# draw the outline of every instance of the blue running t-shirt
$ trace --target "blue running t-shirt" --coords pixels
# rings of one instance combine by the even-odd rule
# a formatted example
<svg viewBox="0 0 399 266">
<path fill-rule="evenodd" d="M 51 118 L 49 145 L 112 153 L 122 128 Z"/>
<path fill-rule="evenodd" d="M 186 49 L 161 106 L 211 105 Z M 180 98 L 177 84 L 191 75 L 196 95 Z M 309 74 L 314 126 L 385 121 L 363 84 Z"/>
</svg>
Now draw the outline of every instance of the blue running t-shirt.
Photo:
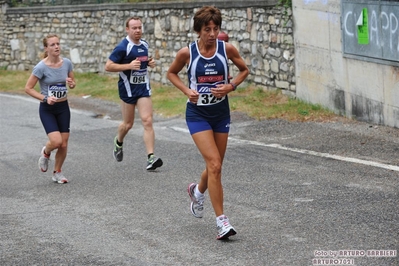
<svg viewBox="0 0 399 266">
<path fill-rule="evenodd" d="M 109 57 L 109 59 L 115 63 L 122 64 L 127 64 L 138 58 L 141 62 L 140 70 L 126 70 L 119 73 L 119 79 L 118 83 L 119 95 L 122 100 L 128 103 L 132 101 L 135 103 L 138 98 L 151 96 L 151 90 L 148 71 L 148 44 L 145 40 L 141 39 L 139 44 L 134 43 L 127 37 L 117 45 Z"/>
</svg>

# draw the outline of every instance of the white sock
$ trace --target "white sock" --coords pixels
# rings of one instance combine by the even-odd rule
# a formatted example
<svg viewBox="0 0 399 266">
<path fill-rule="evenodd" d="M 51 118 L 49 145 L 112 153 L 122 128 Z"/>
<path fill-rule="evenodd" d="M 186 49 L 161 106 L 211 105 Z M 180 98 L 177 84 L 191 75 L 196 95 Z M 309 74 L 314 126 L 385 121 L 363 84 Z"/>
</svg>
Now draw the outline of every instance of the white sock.
<svg viewBox="0 0 399 266">
<path fill-rule="evenodd" d="M 217 222 L 219 220 L 223 220 L 227 218 L 223 213 L 222 215 L 221 215 L 217 217 L 216 218 Z"/>
<path fill-rule="evenodd" d="M 196 199 L 197 198 L 199 198 L 204 196 L 204 194 L 200 192 L 198 188 L 198 183 L 197 186 L 196 186 L 194 191 Z"/>
</svg>

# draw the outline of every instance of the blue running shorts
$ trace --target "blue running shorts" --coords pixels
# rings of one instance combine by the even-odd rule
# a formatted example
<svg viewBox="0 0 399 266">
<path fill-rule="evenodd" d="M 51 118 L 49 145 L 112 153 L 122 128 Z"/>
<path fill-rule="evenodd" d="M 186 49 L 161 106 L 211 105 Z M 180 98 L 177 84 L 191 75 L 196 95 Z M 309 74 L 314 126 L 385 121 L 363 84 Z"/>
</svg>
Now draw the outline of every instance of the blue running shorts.
<svg viewBox="0 0 399 266">
<path fill-rule="evenodd" d="M 39 112 L 40 119 L 47 134 L 53 132 L 58 131 L 62 133 L 70 133 L 70 118 L 71 116 L 68 101 L 62 101 L 64 102 L 55 103 L 54 105 L 50 105 L 46 103 L 40 103 Z"/>
<path fill-rule="evenodd" d="M 209 130 L 211 130 L 216 133 L 229 133 L 231 118 L 221 120 L 217 121 L 186 121 L 190 134 L 192 135 L 198 132 Z"/>
</svg>

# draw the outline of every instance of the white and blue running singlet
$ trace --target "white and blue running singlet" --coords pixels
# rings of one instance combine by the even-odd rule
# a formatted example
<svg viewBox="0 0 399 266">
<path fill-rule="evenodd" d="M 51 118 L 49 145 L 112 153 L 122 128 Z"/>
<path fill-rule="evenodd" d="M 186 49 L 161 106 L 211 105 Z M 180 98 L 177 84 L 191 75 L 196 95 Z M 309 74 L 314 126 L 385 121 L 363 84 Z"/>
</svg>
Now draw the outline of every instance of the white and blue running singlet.
<svg viewBox="0 0 399 266">
<path fill-rule="evenodd" d="M 187 103 L 186 114 L 186 121 L 199 121 L 222 120 L 230 117 L 230 109 L 227 95 L 220 98 L 215 97 L 210 90 L 211 88 L 215 88 L 217 84 L 228 84 L 228 60 L 225 49 L 225 44 L 223 41 L 217 40 L 216 45 L 216 53 L 211 57 L 207 58 L 201 55 L 199 51 L 197 42 L 194 42 L 189 45 L 190 55 L 190 60 L 187 71 L 190 89 L 195 90 L 199 93 L 199 98 L 197 104 L 194 104 L 190 102 Z"/>
<path fill-rule="evenodd" d="M 139 44 L 135 44 L 127 37 L 117 45 L 109 57 L 109 59 L 115 63 L 122 64 L 127 64 L 138 58 L 141 62 L 140 70 L 126 70 L 119 73 L 119 79 L 118 83 L 119 95 L 122 100 L 128 103 L 130 102 L 135 103 L 139 97 L 147 97 L 151 95 L 151 90 L 148 72 L 148 44 L 145 40 L 141 39 Z"/>
</svg>

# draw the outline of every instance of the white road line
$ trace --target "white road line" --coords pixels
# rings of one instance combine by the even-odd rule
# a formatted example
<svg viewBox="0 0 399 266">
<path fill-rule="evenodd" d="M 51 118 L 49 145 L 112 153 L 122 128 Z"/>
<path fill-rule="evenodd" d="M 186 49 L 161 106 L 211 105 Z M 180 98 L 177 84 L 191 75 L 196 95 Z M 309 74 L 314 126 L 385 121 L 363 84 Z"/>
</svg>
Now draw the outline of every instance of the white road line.
<svg viewBox="0 0 399 266">
<path fill-rule="evenodd" d="M 39 106 L 40 101 L 32 97 L 25 96 L 19 95 L 1 94 L 0 93 L 0 97 L 5 97 L 17 99 L 22 100 L 29 102 L 35 103 Z M 72 108 L 70 108 L 70 110 L 72 113 L 79 114 L 85 114 L 90 115 L 91 113 L 87 111 L 79 110 Z"/>
<path fill-rule="evenodd" d="M 331 154 L 318 152 L 302 149 L 293 148 L 285 147 L 279 144 L 267 144 L 255 141 L 236 139 L 229 136 L 229 142 L 234 142 L 240 144 L 247 144 L 274 148 L 282 150 L 292 151 L 293 152 L 311 155 L 320 157 L 333 159 L 342 161 L 349 162 L 386 169 L 399 172 L 399 168 L 398 166 L 386 164 L 370 161 L 354 158 L 349 157 L 345 157 Z M 28 97 L 14 95 L 0 94 L 0 96 L 20 99 L 33 102 L 37 102 L 37 100 L 32 99 Z M 188 129 L 184 128 L 176 127 L 169 127 L 174 130 L 182 132 L 189 133 Z M 77 113 L 81 111 L 73 110 Z"/>
<path fill-rule="evenodd" d="M 175 127 L 169 127 L 172 129 L 176 131 L 187 133 L 189 133 L 189 130 L 185 128 Z"/>
<path fill-rule="evenodd" d="M 18 99 L 30 102 L 40 103 L 40 101 L 36 99 L 32 98 L 34 97 L 30 97 L 26 94 L 27 95 L 23 94 L 26 96 L 15 95 L 9 94 L 1 94 L 0 92 L 0 96 L 2 97 L 6 97 L 11 98 Z"/>
<path fill-rule="evenodd" d="M 255 141 L 236 139 L 229 136 L 229 141 L 240 144 L 248 144 L 257 146 L 261 146 L 274 148 L 284 150 L 305 154 L 326 158 L 334 159 L 336 160 L 355 163 L 370 166 L 377 167 L 390 170 L 399 172 L 399 168 L 398 166 L 386 164 L 370 161 L 354 158 L 349 157 L 345 157 L 326 153 L 317 152 L 309 150 L 293 148 L 285 147 L 279 144 L 267 144 Z M 174 130 L 187 133 L 190 132 L 186 129 L 178 127 L 170 127 Z"/>
<path fill-rule="evenodd" d="M 342 161 L 349 162 L 366 165 L 390 170 L 399 172 L 399 167 L 394 165 L 385 164 L 372 161 L 369 161 L 355 158 L 347 157 L 340 156 L 327 153 L 324 153 L 301 149 L 285 147 L 279 144 L 267 144 L 254 141 L 241 140 L 232 138 L 228 139 L 237 143 L 242 143 L 254 145 L 274 148 L 305 154 L 307 154 L 320 157 L 333 159 Z"/>
</svg>

